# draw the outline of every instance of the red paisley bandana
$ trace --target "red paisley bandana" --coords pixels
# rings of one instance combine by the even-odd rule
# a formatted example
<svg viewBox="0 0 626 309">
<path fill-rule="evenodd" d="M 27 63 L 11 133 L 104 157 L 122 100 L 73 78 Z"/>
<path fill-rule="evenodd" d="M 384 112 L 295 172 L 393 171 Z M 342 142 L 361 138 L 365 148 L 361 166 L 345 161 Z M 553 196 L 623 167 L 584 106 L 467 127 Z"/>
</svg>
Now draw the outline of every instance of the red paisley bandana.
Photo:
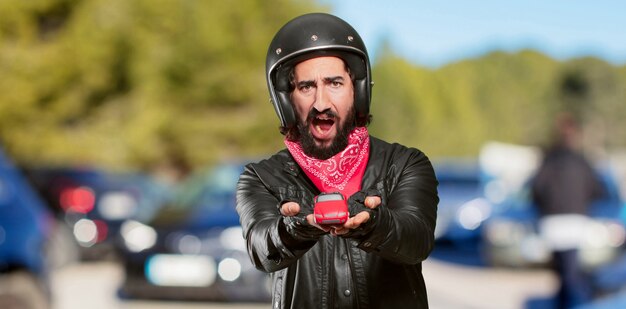
<svg viewBox="0 0 626 309">
<path fill-rule="evenodd" d="M 323 160 L 318 159 L 307 156 L 298 142 L 293 142 L 285 140 L 285 144 L 295 160 L 321 192 L 332 192 L 339 191 L 347 197 L 360 190 L 361 182 L 369 157 L 369 134 L 366 127 L 357 127 L 348 135 L 348 146 L 342 151 L 329 159 Z"/>
</svg>

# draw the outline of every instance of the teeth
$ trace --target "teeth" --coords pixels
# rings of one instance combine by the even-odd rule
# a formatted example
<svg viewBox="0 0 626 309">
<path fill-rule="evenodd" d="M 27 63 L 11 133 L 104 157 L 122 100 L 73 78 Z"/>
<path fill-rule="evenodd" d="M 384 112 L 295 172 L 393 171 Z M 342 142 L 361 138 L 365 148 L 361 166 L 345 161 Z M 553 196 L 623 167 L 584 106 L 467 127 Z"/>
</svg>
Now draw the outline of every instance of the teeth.
<svg viewBox="0 0 626 309">
<path fill-rule="evenodd" d="M 319 125 L 315 126 L 315 127 L 318 132 L 318 133 L 322 134 L 323 132 L 323 131 Z"/>
</svg>

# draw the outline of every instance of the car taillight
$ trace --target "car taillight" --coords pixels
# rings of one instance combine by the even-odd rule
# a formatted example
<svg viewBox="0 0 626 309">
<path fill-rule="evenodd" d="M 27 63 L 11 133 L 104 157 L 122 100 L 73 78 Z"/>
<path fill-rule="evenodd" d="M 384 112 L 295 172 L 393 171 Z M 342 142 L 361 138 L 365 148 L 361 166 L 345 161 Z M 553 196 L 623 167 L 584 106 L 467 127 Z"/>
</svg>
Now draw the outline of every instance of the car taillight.
<svg viewBox="0 0 626 309">
<path fill-rule="evenodd" d="M 86 214 L 93 210 L 95 203 L 95 196 L 94 192 L 90 188 L 82 186 L 83 187 L 77 187 L 67 188 L 62 191 L 60 197 L 60 204 L 64 211 L 67 212 L 71 211 Z"/>
</svg>

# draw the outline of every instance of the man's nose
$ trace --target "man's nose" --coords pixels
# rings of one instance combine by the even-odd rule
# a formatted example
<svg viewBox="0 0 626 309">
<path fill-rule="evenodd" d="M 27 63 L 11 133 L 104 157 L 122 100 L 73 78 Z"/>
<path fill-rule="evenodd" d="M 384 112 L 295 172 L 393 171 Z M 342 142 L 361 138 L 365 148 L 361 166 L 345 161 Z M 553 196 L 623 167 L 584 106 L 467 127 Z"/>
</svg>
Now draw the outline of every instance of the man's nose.
<svg viewBox="0 0 626 309">
<path fill-rule="evenodd" d="M 324 87 L 319 87 L 317 90 L 315 100 L 313 107 L 314 108 L 319 112 L 322 112 L 328 109 L 330 109 L 331 106 L 329 98 L 325 91 Z"/>
</svg>

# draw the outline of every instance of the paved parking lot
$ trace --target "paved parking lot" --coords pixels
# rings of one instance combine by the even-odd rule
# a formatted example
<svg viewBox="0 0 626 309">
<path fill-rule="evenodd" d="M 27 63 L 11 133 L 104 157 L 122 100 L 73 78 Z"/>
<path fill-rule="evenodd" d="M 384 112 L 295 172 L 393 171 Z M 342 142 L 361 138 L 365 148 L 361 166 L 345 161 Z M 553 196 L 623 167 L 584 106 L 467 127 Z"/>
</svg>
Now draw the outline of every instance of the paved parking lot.
<svg viewBox="0 0 626 309">
<path fill-rule="evenodd" d="M 546 296 L 554 291 L 555 281 L 553 276 L 546 271 L 528 270 L 521 271 L 462 266 L 430 259 L 424 263 L 424 273 L 427 283 L 431 308 L 436 309 L 461 308 L 474 309 L 508 309 L 523 308 L 524 302 L 530 297 Z M 95 263 L 85 263 L 66 266 L 53 273 L 52 280 L 54 302 L 53 309 L 156 309 L 175 308 L 190 309 L 201 308 L 224 309 L 247 309 L 268 308 L 269 304 L 244 304 L 163 302 L 141 301 L 122 301 L 115 296 L 117 288 L 123 277 L 122 269 L 113 262 L 99 262 Z"/>
</svg>

